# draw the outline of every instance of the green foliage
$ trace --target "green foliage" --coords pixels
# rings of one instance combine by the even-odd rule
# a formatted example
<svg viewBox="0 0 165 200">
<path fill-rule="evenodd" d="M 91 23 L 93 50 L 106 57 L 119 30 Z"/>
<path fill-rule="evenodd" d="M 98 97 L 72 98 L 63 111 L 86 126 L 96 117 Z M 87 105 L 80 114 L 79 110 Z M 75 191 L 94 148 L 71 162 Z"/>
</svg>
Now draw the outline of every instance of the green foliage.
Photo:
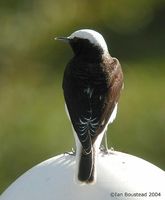
<svg viewBox="0 0 165 200">
<path fill-rule="evenodd" d="M 106 0 L 102 1 L 49 0 L 48 1 L 40 0 L 30 1 L 32 0 L 7 0 L 0 2 L 0 25 L 1 29 L 0 34 L 0 192 L 4 190 L 8 185 L 24 172 L 36 164 L 50 157 L 66 151 L 70 151 L 74 145 L 74 141 L 70 124 L 65 113 L 64 106 L 63 94 L 61 85 L 64 68 L 67 62 L 72 55 L 71 50 L 64 44 L 54 41 L 54 36 L 66 36 L 77 29 L 86 28 L 96 29 L 104 35 L 112 55 L 118 57 L 122 65 L 125 77 L 125 88 L 122 93 L 120 101 L 118 115 L 116 121 L 110 126 L 108 131 L 109 145 L 120 151 L 139 156 L 151 162 L 164 169 L 165 167 L 165 161 L 164 157 L 165 151 L 164 145 L 165 139 L 165 95 L 164 91 L 165 81 L 165 61 L 164 57 L 165 51 L 163 44 L 165 32 L 164 26 L 165 6 L 162 0 L 143 0 L 136 1 L 126 0 L 110 1 Z"/>
</svg>

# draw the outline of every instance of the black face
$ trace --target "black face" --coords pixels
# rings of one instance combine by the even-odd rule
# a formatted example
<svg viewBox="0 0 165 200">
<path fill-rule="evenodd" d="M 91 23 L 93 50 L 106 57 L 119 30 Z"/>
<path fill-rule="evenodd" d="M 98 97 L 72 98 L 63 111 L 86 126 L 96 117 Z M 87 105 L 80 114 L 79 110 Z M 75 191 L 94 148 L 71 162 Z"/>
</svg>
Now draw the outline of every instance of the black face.
<svg viewBox="0 0 165 200">
<path fill-rule="evenodd" d="M 86 60 L 95 61 L 101 60 L 103 52 L 103 50 L 97 46 L 93 45 L 95 44 L 90 43 L 88 39 L 84 39 L 76 37 L 73 37 L 75 38 L 69 40 L 71 46 L 75 55 L 78 56 L 80 56 L 86 59 Z"/>
</svg>

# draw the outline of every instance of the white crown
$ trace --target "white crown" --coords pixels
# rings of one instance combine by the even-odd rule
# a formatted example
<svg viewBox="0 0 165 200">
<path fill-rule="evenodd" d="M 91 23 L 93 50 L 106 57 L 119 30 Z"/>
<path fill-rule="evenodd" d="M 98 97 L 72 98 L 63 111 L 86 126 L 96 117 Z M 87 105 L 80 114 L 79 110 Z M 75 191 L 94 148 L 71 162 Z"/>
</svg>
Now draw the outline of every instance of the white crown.
<svg viewBox="0 0 165 200">
<path fill-rule="evenodd" d="M 90 42 L 91 43 L 102 48 L 103 50 L 103 52 L 108 52 L 108 48 L 106 43 L 102 35 L 99 33 L 93 30 L 87 29 L 82 29 L 77 31 L 76 31 L 71 34 L 68 38 L 73 39 L 75 37 L 81 38 L 84 39 L 88 39 Z"/>
</svg>

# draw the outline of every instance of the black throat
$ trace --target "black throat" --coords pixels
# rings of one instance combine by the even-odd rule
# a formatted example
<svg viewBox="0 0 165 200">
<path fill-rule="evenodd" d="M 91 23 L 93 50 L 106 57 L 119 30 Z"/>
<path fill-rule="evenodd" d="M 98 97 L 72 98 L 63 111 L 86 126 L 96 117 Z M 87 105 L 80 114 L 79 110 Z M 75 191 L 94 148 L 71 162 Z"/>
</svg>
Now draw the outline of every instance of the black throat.
<svg viewBox="0 0 165 200">
<path fill-rule="evenodd" d="M 82 57 L 82 59 L 84 59 L 89 62 L 94 62 L 94 63 L 96 62 L 97 63 L 102 61 L 102 58 L 103 50 L 97 46 L 93 45 L 95 44 L 90 43 L 88 39 L 85 39 L 77 38 L 76 37 L 70 40 L 70 44 L 72 48 L 75 55 L 76 56 Z"/>
</svg>

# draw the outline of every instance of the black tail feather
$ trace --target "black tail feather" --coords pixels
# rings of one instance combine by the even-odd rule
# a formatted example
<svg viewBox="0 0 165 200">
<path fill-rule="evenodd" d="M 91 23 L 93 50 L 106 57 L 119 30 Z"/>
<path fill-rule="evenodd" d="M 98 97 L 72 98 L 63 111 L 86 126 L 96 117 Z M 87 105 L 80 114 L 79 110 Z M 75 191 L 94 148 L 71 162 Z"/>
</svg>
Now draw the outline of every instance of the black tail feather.
<svg viewBox="0 0 165 200">
<path fill-rule="evenodd" d="M 94 181 L 94 154 L 93 150 L 88 154 L 84 153 L 82 149 L 82 151 L 80 155 L 79 167 L 78 176 L 78 180 L 82 182 L 91 183 Z"/>
</svg>

